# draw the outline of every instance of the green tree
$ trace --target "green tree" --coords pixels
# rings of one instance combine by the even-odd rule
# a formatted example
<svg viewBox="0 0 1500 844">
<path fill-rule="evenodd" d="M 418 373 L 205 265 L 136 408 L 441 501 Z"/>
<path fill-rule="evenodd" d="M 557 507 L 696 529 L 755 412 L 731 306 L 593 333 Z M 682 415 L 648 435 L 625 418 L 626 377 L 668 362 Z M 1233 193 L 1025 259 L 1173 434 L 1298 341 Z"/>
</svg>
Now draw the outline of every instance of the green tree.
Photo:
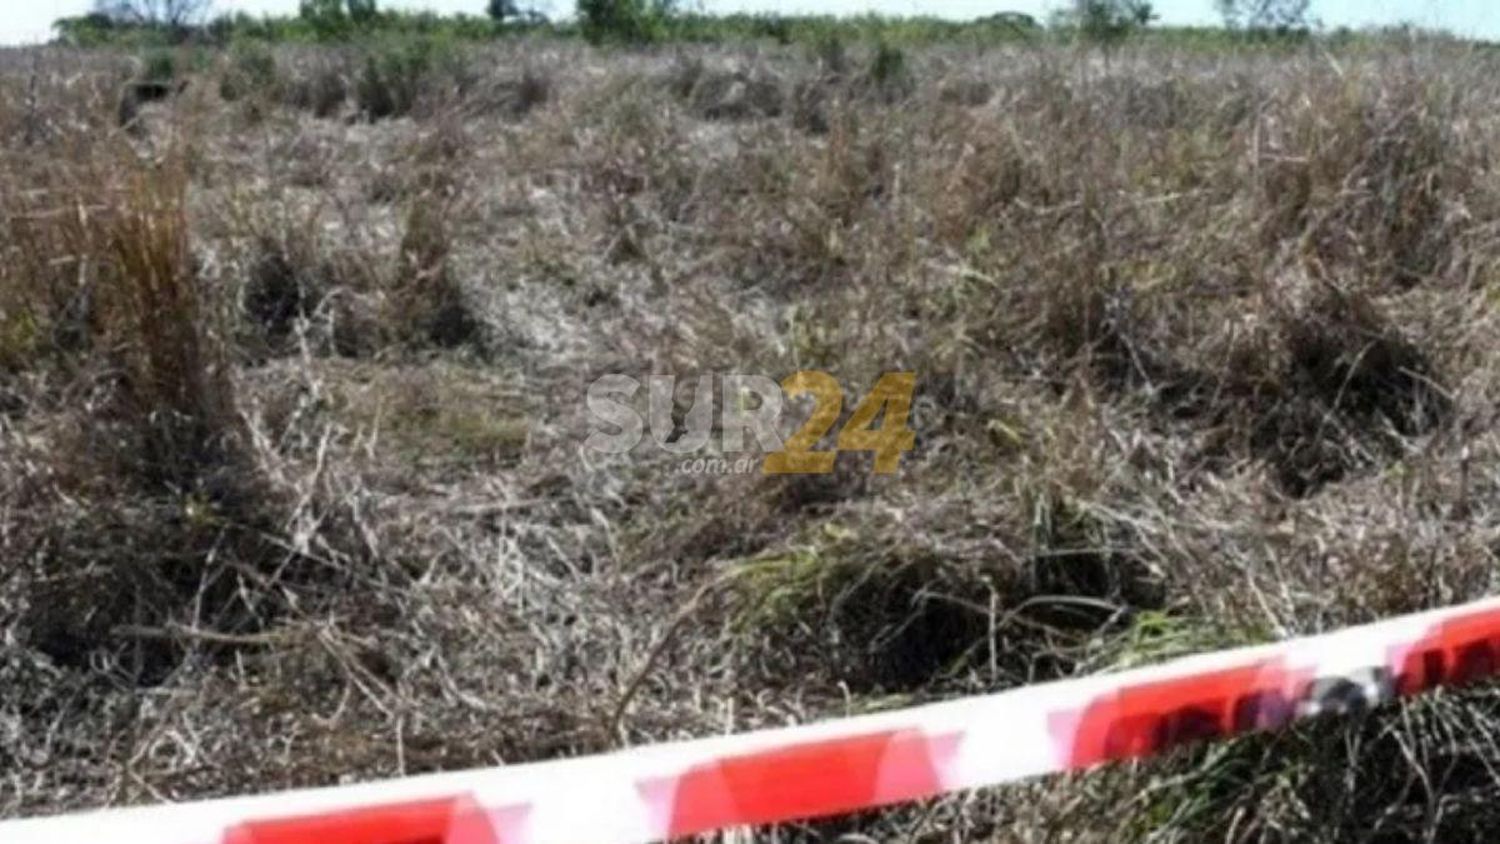
<svg viewBox="0 0 1500 844">
<path fill-rule="evenodd" d="M 1074 14 L 1075 24 L 1085 39 L 1090 42 L 1110 46 L 1122 40 L 1135 31 L 1149 25 L 1157 16 L 1151 3 L 1146 0 L 1077 0 Z"/>
<path fill-rule="evenodd" d="M 1284 35 L 1307 30 L 1310 0 L 1216 0 L 1219 11 L 1229 29 L 1243 29 L 1252 33 Z"/>
<path fill-rule="evenodd" d="M 344 14 L 342 0 L 301 0 L 299 8 L 299 17 L 310 24 L 319 35 L 331 34 L 343 29 L 347 22 Z"/>
<path fill-rule="evenodd" d="M 346 0 L 346 7 L 349 18 L 354 24 L 361 25 L 372 22 L 378 15 L 377 0 Z"/>
<path fill-rule="evenodd" d="M 583 34 L 587 40 L 595 44 L 607 41 L 631 43 L 643 43 L 657 40 L 663 36 L 666 25 L 675 10 L 675 0 L 578 0 L 577 8 Z"/>
<path fill-rule="evenodd" d="M 491 18 L 497 22 L 502 23 L 518 18 L 521 12 L 516 0 L 489 0 L 486 11 Z"/>
<path fill-rule="evenodd" d="M 335 38 L 345 36 L 353 27 L 367 25 L 375 21 L 378 16 L 377 0 L 300 0 L 300 17 L 310 25 L 319 38 Z"/>
<path fill-rule="evenodd" d="M 208 12 L 211 0 L 95 0 L 93 7 L 94 14 L 118 24 L 165 27 L 176 29 L 186 28 L 199 22 Z"/>
</svg>

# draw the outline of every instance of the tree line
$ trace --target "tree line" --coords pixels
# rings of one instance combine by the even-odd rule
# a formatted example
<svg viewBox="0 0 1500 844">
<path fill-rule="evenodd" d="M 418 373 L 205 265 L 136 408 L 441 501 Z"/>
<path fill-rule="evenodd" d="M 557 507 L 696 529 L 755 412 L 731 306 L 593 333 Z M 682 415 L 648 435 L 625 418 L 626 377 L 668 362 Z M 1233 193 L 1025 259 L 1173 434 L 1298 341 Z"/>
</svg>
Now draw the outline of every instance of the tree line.
<svg viewBox="0 0 1500 844">
<path fill-rule="evenodd" d="M 547 25 L 546 17 L 520 0 L 487 0 L 486 18 L 442 17 L 433 14 L 382 11 L 375 0 L 301 0 L 299 13 L 280 30 L 242 14 L 211 17 L 213 0 L 96 0 L 91 13 L 79 18 L 66 18 L 54 24 L 62 40 L 78 42 L 102 41 L 121 31 L 147 31 L 184 41 L 195 35 L 266 29 L 258 34 L 273 36 L 295 30 L 319 39 L 336 38 L 373 29 L 402 29 L 404 24 L 436 26 L 444 22 L 483 36 L 491 27 L 516 28 Z M 774 15 L 712 17 L 683 13 L 676 0 L 576 0 L 576 21 L 570 25 L 590 42 L 649 42 L 697 32 L 767 36 L 786 40 L 796 19 Z M 1111 44 L 1145 28 L 1159 19 L 1150 0 L 1075 0 L 1072 6 L 1052 16 L 1051 28 L 1074 32 L 1087 41 Z M 1228 31 L 1257 36 L 1285 36 L 1307 32 L 1310 0 L 1204 0 L 1214 3 Z M 967 24 L 951 23 L 952 28 L 987 27 L 997 32 L 1023 35 L 1043 28 L 1029 15 L 1002 11 Z M 710 22 L 727 24 L 716 29 Z"/>
</svg>

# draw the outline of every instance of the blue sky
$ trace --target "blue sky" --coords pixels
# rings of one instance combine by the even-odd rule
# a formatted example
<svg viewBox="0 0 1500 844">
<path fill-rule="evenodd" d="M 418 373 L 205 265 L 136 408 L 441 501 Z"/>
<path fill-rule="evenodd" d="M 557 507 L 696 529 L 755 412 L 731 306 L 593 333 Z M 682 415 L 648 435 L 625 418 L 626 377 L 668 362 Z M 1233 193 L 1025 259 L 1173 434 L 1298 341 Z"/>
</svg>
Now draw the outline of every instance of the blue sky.
<svg viewBox="0 0 1500 844">
<path fill-rule="evenodd" d="M 1330 26 L 1412 22 L 1428 27 L 1448 29 L 1457 33 L 1500 39 L 1500 9 L 1494 8 L 1494 0 L 1312 0 L 1313 16 Z M 930 14 L 967 19 L 1000 11 L 1023 11 L 1042 17 L 1064 2 L 1060 0 L 844 0 L 687 0 L 688 4 L 711 11 L 768 11 L 854 13 L 872 11 L 899 14 Z M 6 6 L 0 13 L 0 43 L 14 43 L 47 39 L 53 19 L 87 11 L 91 0 L 0 0 Z M 1167 23 L 1217 23 L 1213 0 L 1159 0 L 1154 4 Z M 448 12 L 482 13 L 485 0 L 387 0 L 381 5 L 427 8 Z M 283 13 L 296 10 L 298 0 L 216 0 L 216 9 Z M 538 7 L 556 16 L 571 12 L 573 0 L 539 0 Z"/>
</svg>

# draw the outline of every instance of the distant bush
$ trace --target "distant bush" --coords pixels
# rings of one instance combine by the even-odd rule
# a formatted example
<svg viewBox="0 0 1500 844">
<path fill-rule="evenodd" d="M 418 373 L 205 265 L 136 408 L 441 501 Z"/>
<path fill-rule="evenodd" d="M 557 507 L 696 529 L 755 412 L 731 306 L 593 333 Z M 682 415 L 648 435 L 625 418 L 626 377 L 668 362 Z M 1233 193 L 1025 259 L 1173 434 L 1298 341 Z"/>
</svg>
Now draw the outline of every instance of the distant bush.
<svg viewBox="0 0 1500 844">
<path fill-rule="evenodd" d="M 550 77 L 527 67 L 513 87 L 515 94 L 512 111 L 515 116 L 524 116 L 534 109 L 547 103 L 553 97 L 553 84 Z"/>
<path fill-rule="evenodd" d="M 1215 0 L 1227 28 L 1257 36 L 1287 36 L 1306 32 L 1310 0 Z"/>
<path fill-rule="evenodd" d="M 978 25 L 1000 27 L 1025 32 L 1034 32 L 1041 29 L 1041 25 L 1032 15 L 1016 12 L 1003 12 L 979 18 L 974 23 Z"/>
<path fill-rule="evenodd" d="M 422 100 L 447 93 L 462 94 L 474 84 L 471 71 L 452 45 L 425 38 L 402 38 L 378 42 L 367 48 L 354 85 L 354 96 L 361 113 L 372 120 L 403 116 L 412 113 Z"/>
<path fill-rule="evenodd" d="M 60 18 L 53 23 L 52 27 L 56 34 L 59 42 L 65 45 L 79 47 L 92 47 L 119 41 L 123 28 L 117 25 L 109 16 L 97 13 L 80 16 Z"/>
<path fill-rule="evenodd" d="M 668 24 L 675 10 L 675 0 L 578 0 L 578 12 L 582 35 L 592 43 L 648 43 L 661 40 L 668 34 Z"/>
<path fill-rule="evenodd" d="M 523 118 L 533 110 L 549 102 L 553 95 L 553 82 L 547 74 L 535 68 L 528 67 L 518 76 L 492 81 L 482 87 L 478 93 L 471 97 L 472 105 L 480 111 L 502 114 L 513 119 Z"/>
<path fill-rule="evenodd" d="M 523 13 L 515 0 L 489 0 L 486 6 L 486 14 L 496 22 L 505 23 L 522 17 Z"/>
<path fill-rule="evenodd" d="M 309 25 L 318 39 L 329 40 L 346 37 L 357 27 L 366 26 L 374 20 L 377 14 L 373 0 L 301 0 L 299 17 Z"/>
<path fill-rule="evenodd" d="M 138 80 L 140 83 L 171 84 L 178 77 L 178 65 L 177 58 L 174 53 L 168 50 L 156 50 L 146 55 Z"/>
<path fill-rule="evenodd" d="M 906 75 L 907 71 L 905 55 L 900 49 L 881 42 L 877 47 L 872 60 L 870 70 L 870 78 L 878 84 L 883 85 L 896 82 Z"/>
<path fill-rule="evenodd" d="M 693 112 L 707 120 L 740 120 L 758 117 L 773 117 L 782 113 L 785 97 L 779 80 L 768 74 L 750 74 L 742 72 L 705 72 L 693 85 L 688 95 Z"/>
<path fill-rule="evenodd" d="M 178 56 L 169 49 L 158 49 L 144 56 L 135 76 L 124 88 L 118 106 L 117 123 L 123 127 L 136 127 L 141 106 L 147 103 L 164 100 L 181 91 L 186 85 L 186 81 L 180 78 Z"/>
<path fill-rule="evenodd" d="M 274 54 L 266 45 L 255 43 L 238 43 L 231 50 L 227 66 L 220 79 L 219 88 L 221 97 L 227 101 L 239 101 L 259 95 L 275 98 L 278 94 L 281 86 L 280 72 Z"/>
<path fill-rule="evenodd" d="M 818 64 L 818 69 L 824 76 L 841 80 L 849 71 L 849 52 L 844 46 L 844 40 L 835 33 L 828 33 L 818 40 L 813 49 L 813 56 Z"/>
<path fill-rule="evenodd" d="M 339 65 L 332 62 L 321 61 L 294 74 L 284 83 L 283 100 L 289 106 L 310 112 L 319 117 L 331 117 L 343 107 L 349 96 L 348 83 Z"/>
<path fill-rule="evenodd" d="M 886 102 L 895 102 L 909 95 L 914 85 L 914 81 L 910 71 L 905 53 L 899 48 L 882 42 L 875 47 L 866 76 L 866 82 L 871 92 L 879 99 Z"/>
<path fill-rule="evenodd" d="M 205 33 L 199 23 L 208 4 L 205 0 L 96 0 L 90 14 L 57 19 L 52 25 L 59 41 L 70 46 L 97 46 L 105 44 L 158 45 L 179 44 L 199 38 Z"/>
<path fill-rule="evenodd" d="M 93 0 L 94 15 L 104 17 L 117 24 L 160 28 L 180 32 L 186 32 L 203 18 L 210 4 L 210 0 Z"/>
<path fill-rule="evenodd" d="M 1151 4 L 1145 0 L 1080 0 L 1076 9 L 1063 15 L 1062 23 L 1075 28 L 1085 41 L 1107 47 L 1119 42 L 1134 32 L 1148 26 L 1157 16 Z"/>
<path fill-rule="evenodd" d="M 392 44 L 375 48 L 365 56 L 355 82 L 355 98 L 360 111 L 371 120 L 404 115 L 412 111 L 421 92 L 423 83 L 432 66 L 431 54 L 420 41 L 407 44 Z"/>
<path fill-rule="evenodd" d="M 794 32 L 790 20 L 780 15 L 771 14 L 769 15 L 759 15 L 754 17 L 754 31 L 757 36 L 769 38 L 782 45 L 791 44 Z"/>
</svg>

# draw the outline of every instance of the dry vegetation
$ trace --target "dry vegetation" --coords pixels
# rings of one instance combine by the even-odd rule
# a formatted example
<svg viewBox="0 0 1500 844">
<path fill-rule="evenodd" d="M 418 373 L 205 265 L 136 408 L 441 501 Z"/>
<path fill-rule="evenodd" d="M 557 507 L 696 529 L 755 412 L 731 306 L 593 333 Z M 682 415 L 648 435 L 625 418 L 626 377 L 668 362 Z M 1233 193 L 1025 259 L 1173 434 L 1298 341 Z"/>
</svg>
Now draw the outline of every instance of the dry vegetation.
<svg viewBox="0 0 1500 844">
<path fill-rule="evenodd" d="M 1061 49 L 691 49 L 609 53 L 545 41 L 449 53 L 413 44 L 215 54 L 176 85 L 146 84 L 130 56 L 49 50 L 0 53 L 0 815 L 42 813 L 507 763 L 812 719 L 1116 668 L 1185 652 L 1332 628 L 1493 593 L 1500 512 L 1500 343 L 1500 58 L 1447 42 L 1225 53 L 1123 50 L 1109 58 Z M 1486 689 L 1432 697 L 1371 716 L 903 810 L 768 832 L 763 840 L 1486 840 L 1500 821 L 1500 701 Z M 778 378 L 800 368 L 825 368 L 860 392 L 884 369 L 918 372 L 917 446 L 896 478 L 871 477 L 867 455 L 846 455 L 829 478 L 685 476 L 656 448 L 616 457 L 586 452 L 585 385 L 602 373 L 762 373 Z"/>
</svg>

